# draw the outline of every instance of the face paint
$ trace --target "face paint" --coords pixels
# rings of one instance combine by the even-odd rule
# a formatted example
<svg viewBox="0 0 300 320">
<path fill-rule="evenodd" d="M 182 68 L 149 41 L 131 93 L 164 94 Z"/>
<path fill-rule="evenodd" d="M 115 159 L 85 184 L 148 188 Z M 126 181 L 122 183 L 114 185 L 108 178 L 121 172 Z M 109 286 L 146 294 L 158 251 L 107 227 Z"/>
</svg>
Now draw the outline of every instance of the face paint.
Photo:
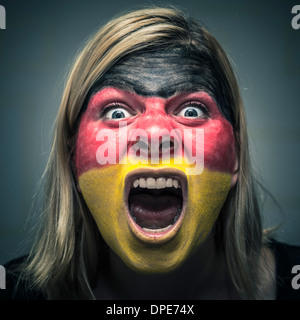
<svg viewBox="0 0 300 320">
<path fill-rule="evenodd" d="M 215 68 L 213 61 L 208 62 L 206 58 L 202 57 L 196 52 L 178 47 L 157 51 L 142 51 L 135 55 L 130 55 L 122 59 L 103 75 L 94 85 L 90 91 L 89 97 L 104 87 L 115 87 L 144 96 L 154 96 L 164 98 L 169 98 L 177 94 L 181 93 L 205 91 L 221 106 L 219 109 L 222 115 L 230 122 L 232 122 L 232 116 L 230 107 L 225 100 L 225 96 L 220 87 L 218 79 L 222 77 Z"/>
<path fill-rule="evenodd" d="M 182 64 L 179 60 L 169 68 L 167 56 L 162 68 L 166 69 L 161 78 L 151 68 L 144 70 L 141 65 L 139 73 L 144 75 L 146 80 L 141 77 L 138 82 L 128 71 L 131 81 L 127 81 L 124 77 L 104 77 L 104 84 L 91 98 L 80 122 L 76 147 L 76 166 L 80 189 L 105 241 L 130 268 L 146 272 L 166 272 L 175 268 L 185 261 L 187 257 L 205 241 L 213 226 L 228 194 L 235 162 L 235 142 L 232 126 L 221 113 L 213 97 L 204 90 L 210 86 L 205 83 L 202 74 L 198 77 L 192 73 L 195 63 L 176 72 L 182 76 L 173 81 L 165 82 L 164 74 L 170 74 L 172 68 L 179 69 Z M 141 129 L 147 135 L 148 141 L 154 138 L 159 129 L 181 132 L 183 149 L 173 151 L 172 158 L 169 164 L 157 163 L 135 164 L 131 161 L 123 162 L 122 157 L 135 157 L 128 151 L 134 142 L 127 139 L 125 145 L 118 144 L 123 133 L 119 126 L 121 121 L 126 121 L 128 133 Z M 187 175 L 189 165 L 186 160 L 186 154 L 193 154 L 194 143 L 187 147 L 188 141 L 193 139 L 193 135 L 183 134 L 186 129 L 202 129 L 204 133 L 204 171 L 199 175 Z M 107 163 L 100 165 L 96 157 L 97 150 L 105 143 L 116 149 L 116 164 Z M 107 129 L 114 133 L 115 139 L 100 142 L 96 135 Z M 183 160 L 180 164 L 173 161 L 178 157 L 180 152 Z M 143 94 L 134 86 L 137 82 L 143 89 Z M 159 88 L 164 88 L 165 96 L 160 96 Z M 178 138 L 175 134 L 174 141 Z"/>
</svg>

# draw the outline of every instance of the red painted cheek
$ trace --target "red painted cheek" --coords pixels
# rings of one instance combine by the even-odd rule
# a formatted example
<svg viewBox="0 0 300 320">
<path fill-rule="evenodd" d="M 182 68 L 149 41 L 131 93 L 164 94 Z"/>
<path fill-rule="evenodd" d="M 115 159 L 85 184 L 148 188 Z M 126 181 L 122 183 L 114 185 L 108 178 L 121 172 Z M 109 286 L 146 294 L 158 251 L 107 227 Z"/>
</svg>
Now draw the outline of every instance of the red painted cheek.
<svg viewBox="0 0 300 320">
<path fill-rule="evenodd" d="M 184 134 L 184 146 L 186 155 L 193 155 L 194 158 L 201 151 L 204 161 L 204 167 L 216 171 L 233 173 L 235 161 L 235 140 L 232 127 L 225 119 L 214 120 L 210 119 L 204 124 L 198 128 L 188 129 Z M 203 149 L 199 148 L 199 141 L 197 139 L 196 130 L 200 129 L 202 129 L 204 134 Z"/>
<path fill-rule="evenodd" d="M 77 172 L 77 176 L 80 176 L 84 172 L 88 170 L 93 167 L 97 167 L 97 164 L 95 156 L 96 149 L 95 140 L 96 135 L 97 127 L 88 124 L 85 114 L 81 120 L 79 128 L 77 142 L 76 141 L 75 163 Z"/>
<path fill-rule="evenodd" d="M 233 173 L 234 169 L 235 161 L 235 139 L 232 127 L 229 122 L 222 118 L 223 119 L 217 120 L 211 120 L 209 125 L 204 127 L 205 132 L 204 135 L 204 163 L 207 168 L 218 171 Z"/>
<path fill-rule="evenodd" d="M 106 144 L 109 148 L 107 148 L 111 150 L 116 148 L 115 142 L 111 140 L 106 137 L 103 138 L 103 141 L 99 141 L 99 133 L 107 129 L 102 123 L 102 122 L 91 119 L 89 114 L 85 113 L 81 119 L 79 127 L 77 140 L 76 144 L 75 159 L 75 164 L 78 176 L 92 168 L 103 167 L 97 160 L 97 151 L 102 145 Z M 118 128 L 110 131 L 118 133 Z M 119 161 L 117 158 L 115 162 Z"/>
</svg>

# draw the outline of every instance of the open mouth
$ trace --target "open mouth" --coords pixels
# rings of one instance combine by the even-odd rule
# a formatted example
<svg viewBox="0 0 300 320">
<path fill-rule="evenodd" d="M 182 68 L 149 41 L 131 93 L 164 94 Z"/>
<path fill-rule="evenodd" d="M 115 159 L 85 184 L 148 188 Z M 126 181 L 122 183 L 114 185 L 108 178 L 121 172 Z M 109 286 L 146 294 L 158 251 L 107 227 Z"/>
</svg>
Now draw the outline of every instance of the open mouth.
<svg viewBox="0 0 300 320">
<path fill-rule="evenodd" d="M 164 242 L 176 235 L 182 223 L 186 205 L 186 195 L 187 185 L 186 176 L 178 170 L 170 169 L 158 170 L 142 170 L 134 171 L 126 177 L 125 186 L 125 198 L 129 225 L 134 234 L 140 239 L 147 242 Z"/>
</svg>

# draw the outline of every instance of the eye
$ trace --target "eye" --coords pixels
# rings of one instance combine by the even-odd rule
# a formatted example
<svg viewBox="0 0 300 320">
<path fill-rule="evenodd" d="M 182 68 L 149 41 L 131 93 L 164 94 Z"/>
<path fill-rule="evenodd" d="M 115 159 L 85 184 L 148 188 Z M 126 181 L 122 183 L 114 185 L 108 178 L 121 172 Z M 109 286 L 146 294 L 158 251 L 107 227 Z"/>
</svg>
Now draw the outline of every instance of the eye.
<svg viewBox="0 0 300 320">
<path fill-rule="evenodd" d="M 204 112 L 203 107 L 199 105 L 199 107 L 194 104 L 190 104 L 192 105 L 189 105 L 180 110 L 180 111 L 177 115 L 177 116 L 187 118 L 197 119 L 206 117 L 207 116 L 206 112 Z"/>
<path fill-rule="evenodd" d="M 127 118 L 132 116 L 133 115 L 124 108 L 119 106 L 112 106 L 107 108 L 110 110 L 108 110 L 103 113 L 103 117 L 110 120 L 118 120 Z"/>
</svg>

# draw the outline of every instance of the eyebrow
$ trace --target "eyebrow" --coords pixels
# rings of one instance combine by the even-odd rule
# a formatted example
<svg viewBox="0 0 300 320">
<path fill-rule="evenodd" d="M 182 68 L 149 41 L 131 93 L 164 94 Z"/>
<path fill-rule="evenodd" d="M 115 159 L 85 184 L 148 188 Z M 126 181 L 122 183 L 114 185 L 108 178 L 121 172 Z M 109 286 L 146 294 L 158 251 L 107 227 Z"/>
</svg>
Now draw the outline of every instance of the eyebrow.
<svg viewBox="0 0 300 320">
<path fill-rule="evenodd" d="M 129 92 L 134 93 L 141 96 L 151 97 L 153 96 L 162 98 L 166 99 L 176 95 L 195 92 L 204 91 L 208 93 L 212 98 L 216 100 L 216 98 L 214 94 L 210 88 L 204 84 L 203 85 L 190 82 L 183 82 L 178 85 L 174 86 L 173 89 L 169 87 L 163 87 L 156 91 L 153 90 L 151 91 L 144 87 L 138 82 L 130 83 L 132 82 L 123 81 L 120 79 L 117 80 L 113 79 L 109 79 L 108 81 L 104 81 L 97 85 L 92 91 L 92 95 L 93 95 L 105 88 L 110 87 L 114 87 L 121 90 Z"/>
</svg>

